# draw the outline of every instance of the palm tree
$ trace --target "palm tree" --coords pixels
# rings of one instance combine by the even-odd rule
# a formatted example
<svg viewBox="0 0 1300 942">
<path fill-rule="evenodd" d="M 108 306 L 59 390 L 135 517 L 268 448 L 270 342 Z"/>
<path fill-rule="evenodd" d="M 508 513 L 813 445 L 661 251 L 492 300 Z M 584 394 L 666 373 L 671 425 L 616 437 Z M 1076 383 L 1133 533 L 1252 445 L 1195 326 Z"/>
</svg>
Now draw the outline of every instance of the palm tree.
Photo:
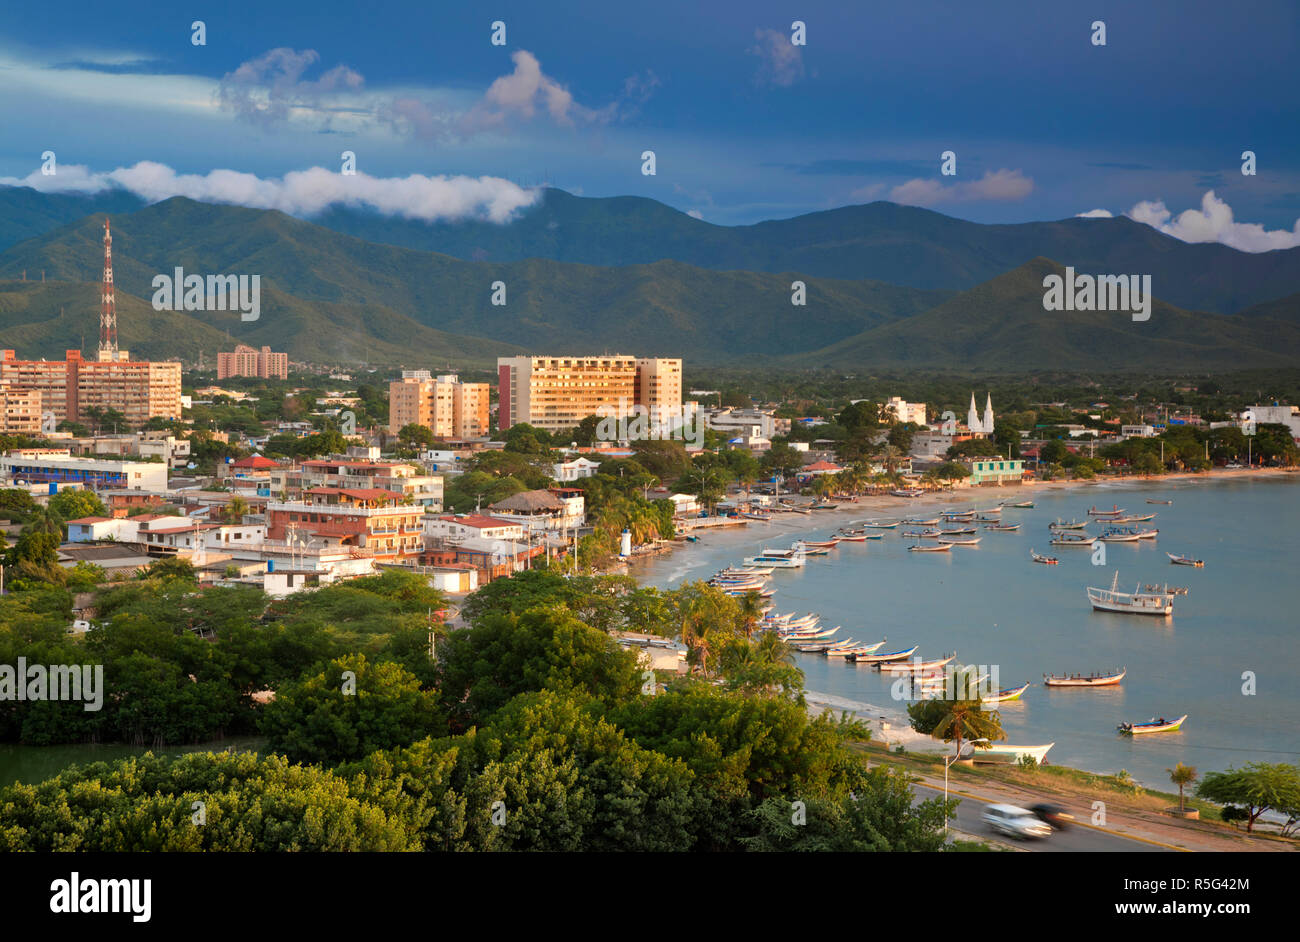
<svg viewBox="0 0 1300 942">
<path fill-rule="evenodd" d="M 763 615 L 762 608 L 763 604 L 761 596 L 756 591 L 748 591 L 739 600 L 740 622 L 746 638 L 751 637 L 761 620 Z"/>
<path fill-rule="evenodd" d="M 940 705 L 932 708 L 942 711 L 930 734 L 936 738 L 955 741 L 956 755 L 960 755 L 963 739 L 983 739 L 994 740 L 1004 738 L 1005 734 L 1000 724 L 1000 718 L 996 712 L 984 712 L 980 700 L 932 700 L 923 702 Z"/>
<path fill-rule="evenodd" d="M 237 522 L 249 511 L 249 505 L 247 500 L 240 496 L 233 496 L 228 504 L 226 513 L 227 519 Z"/>
<path fill-rule="evenodd" d="M 1194 767 L 1185 765 L 1180 762 L 1172 769 L 1167 769 L 1172 783 L 1177 785 L 1179 789 L 1179 810 L 1181 814 L 1185 809 L 1184 788 L 1194 782 L 1198 776 L 1198 770 Z"/>
</svg>

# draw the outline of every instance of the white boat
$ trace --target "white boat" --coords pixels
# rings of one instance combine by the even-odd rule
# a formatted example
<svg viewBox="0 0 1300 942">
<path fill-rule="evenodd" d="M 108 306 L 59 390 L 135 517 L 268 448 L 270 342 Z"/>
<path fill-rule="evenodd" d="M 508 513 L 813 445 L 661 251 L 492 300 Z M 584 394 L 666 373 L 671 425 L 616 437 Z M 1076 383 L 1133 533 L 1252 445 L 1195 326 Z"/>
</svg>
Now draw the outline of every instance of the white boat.
<svg viewBox="0 0 1300 942">
<path fill-rule="evenodd" d="M 955 654 L 943 658 L 926 661 L 915 660 L 911 661 L 899 661 L 881 664 L 880 669 L 885 672 L 906 673 L 913 673 L 931 671 L 942 667 L 955 659 Z"/>
<path fill-rule="evenodd" d="M 938 543 L 959 546 L 977 546 L 983 537 L 958 537 L 940 536 L 936 539 Z"/>
<path fill-rule="evenodd" d="M 951 544 L 928 545 L 920 544 L 916 544 L 908 547 L 910 552 L 923 552 L 927 553 L 946 552 L 950 552 L 952 548 Z"/>
<path fill-rule="evenodd" d="M 1173 564 L 1180 565 L 1191 566 L 1197 568 L 1204 568 L 1204 561 L 1188 556 L 1169 553 L 1166 554 Z"/>
<path fill-rule="evenodd" d="M 1094 610 L 1121 613 L 1127 613 L 1160 616 L 1168 616 L 1173 614 L 1173 596 L 1166 592 L 1142 592 L 1138 586 L 1133 593 L 1122 592 L 1118 590 L 1118 573 L 1117 571 L 1110 589 L 1087 587 L 1087 596 Z"/>
<path fill-rule="evenodd" d="M 978 763 L 1018 764 L 1023 756 L 1029 756 L 1038 764 L 1042 763 L 1048 751 L 1054 746 L 1054 742 L 1043 745 L 1032 746 L 1001 744 L 977 744 L 972 746 L 971 752 L 965 755 Z"/>
<path fill-rule="evenodd" d="M 771 551 L 765 550 L 759 555 L 745 558 L 744 562 L 748 565 L 753 565 L 774 568 L 802 568 L 805 564 L 805 555 L 801 552 L 775 550 Z"/>
</svg>

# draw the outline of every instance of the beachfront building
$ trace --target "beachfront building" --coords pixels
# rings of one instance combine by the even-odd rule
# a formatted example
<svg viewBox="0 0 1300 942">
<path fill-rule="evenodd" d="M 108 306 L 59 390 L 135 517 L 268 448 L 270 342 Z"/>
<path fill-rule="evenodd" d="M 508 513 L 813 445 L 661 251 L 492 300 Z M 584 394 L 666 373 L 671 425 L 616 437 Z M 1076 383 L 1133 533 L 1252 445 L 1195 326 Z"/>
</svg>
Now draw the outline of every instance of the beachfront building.
<svg viewBox="0 0 1300 942">
<path fill-rule="evenodd" d="M 1006 459 L 999 456 L 988 458 L 975 458 L 965 462 L 971 473 L 967 483 L 973 486 L 1011 484 L 1021 484 L 1023 479 L 1023 461 L 1019 459 Z"/>
<path fill-rule="evenodd" d="M 390 433 L 396 435 L 407 425 L 414 424 L 429 428 L 437 438 L 448 439 L 480 438 L 488 435 L 490 388 L 488 383 L 462 383 L 457 375 L 449 374 L 432 377 L 427 370 L 403 371 L 403 377 L 389 384 Z"/>
<path fill-rule="evenodd" d="M 570 482 L 595 475 L 600 467 L 600 463 L 585 457 L 580 456 L 575 458 L 554 464 L 552 477 L 559 482 Z"/>
<path fill-rule="evenodd" d="M 1275 404 L 1269 406 L 1257 405 L 1252 407 L 1243 414 L 1241 425 L 1243 429 L 1247 429 L 1252 420 L 1256 425 L 1263 424 L 1281 424 L 1290 429 L 1294 441 L 1300 446 L 1300 407 L 1291 405 L 1279 405 Z"/>
<path fill-rule="evenodd" d="M 637 405 L 650 411 L 651 420 L 669 420 L 682 414 L 680 358 L 639 358 L 622 355 L 597 356 L 523 356 L 498 358 L 499 396 L 498 424 L 502 432 L 521 422 L 549 431 L 572 429 L 589 416 L 629 417 Z"/>
</svg>

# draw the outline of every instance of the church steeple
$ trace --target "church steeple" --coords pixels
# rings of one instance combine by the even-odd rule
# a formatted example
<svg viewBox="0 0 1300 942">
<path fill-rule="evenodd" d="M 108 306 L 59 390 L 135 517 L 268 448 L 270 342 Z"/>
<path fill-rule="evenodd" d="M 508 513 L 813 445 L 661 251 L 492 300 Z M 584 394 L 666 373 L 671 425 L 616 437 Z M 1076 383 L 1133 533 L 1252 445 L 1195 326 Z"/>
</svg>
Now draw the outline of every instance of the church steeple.
<svg viewBox="0 0 1300 942">
<path fill-rule="evenodd" d="M 970 403 L 968 412 L 967 425 L 972 433 L 979 433 L 981 424 L 976 406 L 976 403 L 973 391 L 972 390 Z"/>
<path fill-rule="evenodd" d="M 991 391 L 986 400 L 983 419 L 983 432 L 988 435 L 992 435 L 994 431 L 994 416 L 991 401 Z"/>
</svg>

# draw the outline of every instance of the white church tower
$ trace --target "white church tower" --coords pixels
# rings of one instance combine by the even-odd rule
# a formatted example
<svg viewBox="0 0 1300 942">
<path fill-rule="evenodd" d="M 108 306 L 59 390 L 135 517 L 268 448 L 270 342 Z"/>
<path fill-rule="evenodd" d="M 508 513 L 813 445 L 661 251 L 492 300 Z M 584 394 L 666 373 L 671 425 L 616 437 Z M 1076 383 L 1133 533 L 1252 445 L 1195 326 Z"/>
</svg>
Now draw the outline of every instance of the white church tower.
<svg viewBox="0 0 1300 942">
<path fill-rule="evenodd" d="M 971 433 L 977 435 L 981 434 L 991 436 L 994 430 L 994 415 L 991 400 L 991 392 L 987 396 L 982 421 L 977 410 L 975 397 L 972 391 L 968 414 L 967 425 Z"/>
</svg>

